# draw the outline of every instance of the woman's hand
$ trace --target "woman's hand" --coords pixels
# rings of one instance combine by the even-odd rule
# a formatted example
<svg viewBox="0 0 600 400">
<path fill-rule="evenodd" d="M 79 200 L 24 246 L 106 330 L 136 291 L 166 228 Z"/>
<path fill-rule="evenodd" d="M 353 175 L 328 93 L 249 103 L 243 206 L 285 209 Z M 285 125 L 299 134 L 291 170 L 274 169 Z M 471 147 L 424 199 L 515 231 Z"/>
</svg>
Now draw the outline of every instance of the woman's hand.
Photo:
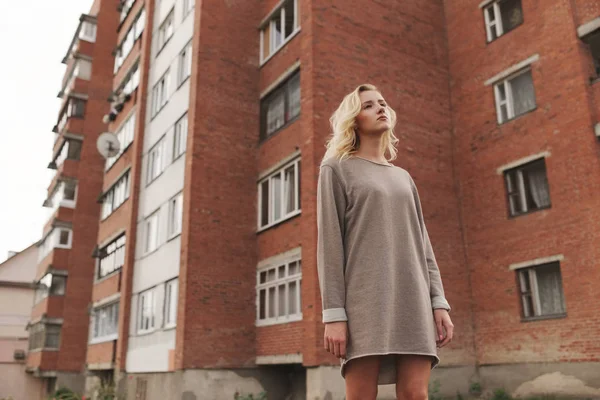
<svg viewBox="0 0 600 400">
<path fill-rule="evenodd" d="M 434 309 L 434 317 L 437 329 L 437 334 L 436 341 L 437 347 L 441 348 L 452 341 L 453 335 L 454 326 L 450 318 L 448 311 L 444 309 Z"/>
<path fill-rule="evenodd" d="M 333 354 L 338 358 L 346 358 L 346 348 L 348 332 L 347 329 L 347 321 L 341 321 L 339 322 L 333 322 L 325 324 L 324 342 L 324 348 L 329 352 Z"/>
</svg>

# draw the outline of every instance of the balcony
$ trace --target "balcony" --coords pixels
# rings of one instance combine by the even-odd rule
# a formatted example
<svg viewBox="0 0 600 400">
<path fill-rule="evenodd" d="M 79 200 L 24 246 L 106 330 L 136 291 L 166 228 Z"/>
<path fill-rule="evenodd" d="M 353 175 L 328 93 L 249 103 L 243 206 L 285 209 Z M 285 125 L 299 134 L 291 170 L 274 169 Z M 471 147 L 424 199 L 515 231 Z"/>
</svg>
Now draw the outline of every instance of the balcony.
<svg viewBox="0 0 600 400">
<path fill-rule="evenodd" d="M 29 351 L 27 359 L 27 370 L 36 374 L 44 373 L 42 371 L 53 371 L 57 369 L 58 351 L 60 347 L 60 343 L 62 326 L 62 319 L 58 318 L 51 318 L 43 317 L 28 325 L 29 337 Z"/>
<path fill-rule="evenodd" d="M 76 56 L 79 57 L 75 59 L 71 68 L 68 73 L 64 76 L 61 89 L 57 97 L 64 98 L 68 97 L 70 93 L 86 93 L 88 88 L 89 82 L 91 75 L 92 64 L 91 59 L 83 58 L 83 56 Z"/>
<path fill-rule="evenodd" d="M 97 22 L 96 17 L 90 15 L 82 14 L 79 19 L 80 21 L 67 52 L 62 61 L 63 63 L 67 63 L 71 56 L 78 54 L 83 54 L 91 56 L 92 52 L 93 43 L 95 43 L 97 31 Z"/>
<path fill-rule="evenodd" d="M 67 133 L 83 134 L 83 119 L 85 116 L 86 106 L 87 100 L 83 98 L 73 96 L 66 99 L 59 114 L 58 123 L 54 126 L 53 131 L 55 134 L 55 145 L 62 134 Z"/>
<path fill-rule="evenodd" d="M 47 272 L 50 267 L 63 270 L 68 270 L 68 255 L 71 248 L 73 232 L 70 223 L 54 220 L 50 228 L 38 244 L 38 270 L 37 279 L 42 278 Z"/>
</svg>

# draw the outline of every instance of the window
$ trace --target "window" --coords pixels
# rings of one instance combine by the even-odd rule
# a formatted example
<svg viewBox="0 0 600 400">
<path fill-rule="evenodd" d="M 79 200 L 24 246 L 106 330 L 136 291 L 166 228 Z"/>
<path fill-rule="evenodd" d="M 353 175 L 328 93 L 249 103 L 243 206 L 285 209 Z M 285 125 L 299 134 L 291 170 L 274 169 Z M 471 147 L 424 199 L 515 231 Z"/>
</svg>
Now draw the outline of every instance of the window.
<svg viewBox="0 0 600 400">
<path fill-rule="evenodd" d="M 174 327 L 176 324 L 177 313 L 178 295 L 178 279 L 174 279 L 166 283 L 165 288 L 165 308 L 164 327 Z"/>
<path fill-rule="evenodd" d="M 494 86 L 497 112 L 497 118 L 499 124 L 503 123 L 536 108 L 536 100 L 531 71 L 532 70 L 528 69 L 520 72 L 504 80 Z"/>
<path fill-rule="evenodd" d="M 120 148 L 118 154 L 112 157 L 107 158 L 105 166 L 105 170 L 108 170 L 119 158 L 134 140 L 135 130 L 136 116 L 134 111 L 131 115 L 121 126 L 116 134 L 120 144 Z"/>
<path fill-rule="evenodd" d="M 71 248 L 72 238 L 72 231 L 70 228 L 58 227 L 54 227 L 48 234 L 41 242 L 39 246 L 38 255 L 40 261 L 56 248 L 69 249 Z"/>
<path fill-rule="evenodd" d="M 173 155 L 172 159 L 175 160 L 180 156 L 185 153 L 186 147 L 187 138 L 188 130 L 188 117 L 187 113 L 176 122 L 174 130 L 174 140 Z"/>
<path fill-rule="evenodd" d="M 153 330 L 155 325 L 155 290 L 154 288 L 141 293 L 140 294 L 138 300 L 138 311 L 137 332 L 140 333 L 148 332 Z"/>
<path fill-rule="evenodd" d="M 75 160 L 79 160 L 80 158 L 82 143 L 80 140 L 72 139 L 65 139 L 65 140 L 57 156 L 54 160 L 57 167 L 61 165 L 66 159 Z"/>
<path fill-rule="evenodd" d="M 173 34 L 174 30 L 174 11 L 172 10 L 159 27 L 157 35 L 158 35 L 157 40 L 157 55 L 161 50 Z"/>
<path fill-rule="evenodd" d="M 191 74 L 192 58 L 192 44 L 190 41 L 185 47 L 179 56 L 178 71 L 178 86 L 182 84 Z"/>
<path fill-rule="evenodd" d="M 549 188 L 546 171 L 545 159 L 543 158 L 506 171 L 504 173 L 510 216 L 515 216 L 542 209 L 551 207 Z"/>
<path fill-rule="evenodd" d="M 60 344 L 61 325 L 39 322 L 29 327 L 29 350 L 42 349 L 58 349 Z"/>
<path fill-rule="evenodd" d="M 169 239 L 181 233 L 182 225 L 182 208 L 183 194 L 181 193 L 169 201 L 169 214 L 168 229 L 168 233 Z"/>
<path fill-rule="evenodd" d="M 102 219 L 106 218 L 110 215 L 121 205 L 128 199 L 130 192 L 130 171 L 128 171 L 103 195 L 102 206 Z"/>
<path fill-rule="evenodd" d="M 298 72 L 271 93 L 261 101 L 261 139 L 264 139 L 280 129 L 295 118 L 299 116 L 300 112 L 300 76 Z"/>
<path fill-rule="evenodd" d="M 97 27 L 95 23 L 87 21 L 83 21 L 81 26 L 79 38 L 93 43 L 96 39 L 96 35 Z"/>
<path fill-rule="evenodd" d="M 267 228 L 284 220 L 300 213 L 300 159 L 297 159 L 264 179 L 258 185 L 258 213 L 259 229 Z"/>
<path fill-rule="evenodd" d="M 115 92 L 116 95 L 120 95 L 121 93 L 130 94 L 137 89 L 139 85 L 140 77 L 139 62 L 137 62 L 130 70 L 125 77 L 119 87 Z"/>
<path fill-rule="evenodd" d="M 147 184 L 150 184 L 152 182 L 163 172 L 165 164 L 164 160 L 165 146 L 165 142 L 164 138 L 159 140 L 157 144 L 150 150 L 148 154 L 147 169 Z"/>
<path fill-rule="evenodd" d="M 113 241 L 101 250 L 100 255 L 99 265 L 97 273 L 97 279 L 101 279 L 119 270 L 123 267 L 125 260 L 125 249 L 126 239 L 125 235 L 123 235 Z"/>
<path fill-rule="evenodd" d="M 116 51 L 115 58 L 114 73 L 116 73 L 123 64 L 125 60 L 133 48 L 136 41 L 140 38 L 143 31 L 145 27 L 145 21 L 146 17 L 144 8 L 142 9 L 129 29 L 123 40 L 118 47 Z"/>
<path fill-rule="evenodd" d="M 158 246 L 158 234 L 159 230 L 158 221 L 158 217 L 159 213 L 157 212 L 147 218 L 145 222 L 145 243 L 144 252 L 147 253 L 154 251 Z"/>
<path fill-rule="evenodd" d="M 93 310 L 91 322 L 92 324 L 91 330 L 92 334 L 92 342 L 98 342 L 118 339 L 119 302 L 118 302 L 96 308 Z"/>
<path fill-rule="evenodd" d="M 121 3 L 121 7 L 120 22 L 124 21 L 127 16 L 129 13 L 135 2 L 135 0 L 122 0 Z"/>
<path fill-rule="evenodd" d="M 501 0 L 499 1 L 495 1 L 484 9 L 484 14 L 488 43 L 519 26 L 523 21 L 523 14 L 521 4 L 521 0 Z"/>
<path fill-rule="evenodd" d="M 272 268 L 259 270 L 257 273 L 257 322 L 267 324 L 293 321 L 302 319 L 301 306 L 301 285 L 302 275 L 300 258 L 289 262 L 283 263 Z"/>
<path fill-rule="evenodd" d="M 63 180 L 58 183 L 52 193 L 48 200 L 44 202 L 44 206 L 50 208 L 50 214 L 54 214 L 56 210 L 60 207 L 75 208 L 76 200 L 77 185 L 77 181 L 67 180 Z"/>
<path fill-rule="evenodd" d="M 65 295 L 66 278 L 65 276 L 57 275 L 50 273 L 48 273 L 38 282 L 35 294 L 35 302 L 37 303 L 49 296 L 60 295 Z"/>
<path fill-rule="evenodd" d="M 546 264 L 517 270 L 523 313 L 523 318 L 528 318 L 544 316 L 562 315 L 566 312 L 559 261 Z"/>
<path fill-rule="evenodd" d="M 86 101 L 78 98 L 70 97 L 67 101 L 60 115 L 59 121 L 57 125 L 58 132 L 62 132 L 66 125 L 69 118 L 83 118 L 85 114 L 85 109 Z"/>
<path fill-rule="evenodd" d="M 185 18 L 194 8 L 195 4 L 195 0 L 183 0 L 183 16 L 184 20 Z"/>
<path fill-rule="evenodd" d="M 168 69 L 166 72 L 154 86 L 152 92 L 152 105 L 151 114 L 153 118 L 162 108 L 166 104 L 168 99 L 169 89 L 170 72 Z"/>
<path fill-rule="evenodd" d="M 265 62 L 291 38 L 299 29 L 298 0 L 287 0 L 274 12 L 270 18 L 261 29 L 260 34 L 261 62 Z"/>
<path fill-rule="evenodd" d="M 589 47 L 593 61 L 596 78 L 600 78 L 600 29 L 599 29 L 588 35 L 583 39 Z"/>
</svg>

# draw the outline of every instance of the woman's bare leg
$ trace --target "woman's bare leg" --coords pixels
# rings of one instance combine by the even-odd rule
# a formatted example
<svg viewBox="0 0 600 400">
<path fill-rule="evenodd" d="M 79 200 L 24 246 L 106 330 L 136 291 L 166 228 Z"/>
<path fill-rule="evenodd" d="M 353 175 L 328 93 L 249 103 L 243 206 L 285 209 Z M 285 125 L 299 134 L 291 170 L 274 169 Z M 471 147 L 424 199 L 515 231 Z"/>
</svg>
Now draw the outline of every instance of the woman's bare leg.
<svg viewBox="0 0 600 400">
<path fill-rule="evenodd" d="M 345 373 L 346 395 L 346 400 L 375 400 L 377 396 L 378 388 L 377 384 L 380 366 L 380 356 L 365 356 L 348 361 Z"/>
<path fill-rule="evenodd" d="M 397 375 L 396 394 L 398 400 L 428 400 L 428 386 L 430 377 L 432 360 L 431 356 L 413 355 L 398 355 L 397 360 Z"/>
</svg>

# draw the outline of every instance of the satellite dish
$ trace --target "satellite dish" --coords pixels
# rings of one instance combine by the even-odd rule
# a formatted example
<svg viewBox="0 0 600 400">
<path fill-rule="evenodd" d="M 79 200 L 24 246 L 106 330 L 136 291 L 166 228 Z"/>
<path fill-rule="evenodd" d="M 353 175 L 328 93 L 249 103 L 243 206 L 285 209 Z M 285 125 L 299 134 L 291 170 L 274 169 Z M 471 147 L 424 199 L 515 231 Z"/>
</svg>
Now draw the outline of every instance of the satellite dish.
<svg viewBox="0 0 600 400">
<path fill-rule="evenodd" d="M 106 132 L 101 134 L 98 138 L 97 143 L 97 148 L 99 152 L 104 158 L 108 158 L 116 156 L 120 150 L 120 143 L 116 135 L 110 132 Z"/>
</svg>

